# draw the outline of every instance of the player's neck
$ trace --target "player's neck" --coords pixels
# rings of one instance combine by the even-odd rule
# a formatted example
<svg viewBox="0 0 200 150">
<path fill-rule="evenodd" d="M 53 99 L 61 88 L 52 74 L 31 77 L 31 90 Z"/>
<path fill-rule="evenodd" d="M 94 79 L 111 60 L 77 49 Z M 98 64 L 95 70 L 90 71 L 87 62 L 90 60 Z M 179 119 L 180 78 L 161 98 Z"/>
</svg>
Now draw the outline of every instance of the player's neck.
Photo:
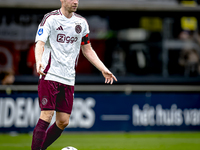
<svg viewBox="0 0 200 150">
<path fill-rule="evenodd" d="M 66 10 L 62 7 L 61 10 L 61 12 L 65 17 L 70 19 L 72 17 L 73 13 L 74 12 L 70 12 Z"/>
</svg>

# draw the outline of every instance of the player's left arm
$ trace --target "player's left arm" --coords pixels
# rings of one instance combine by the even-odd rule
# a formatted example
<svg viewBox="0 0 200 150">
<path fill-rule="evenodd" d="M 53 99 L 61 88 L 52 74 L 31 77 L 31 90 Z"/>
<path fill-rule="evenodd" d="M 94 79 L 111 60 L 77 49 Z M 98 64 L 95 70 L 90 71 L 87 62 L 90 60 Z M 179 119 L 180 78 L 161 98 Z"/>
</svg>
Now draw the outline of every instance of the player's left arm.
<svg viewBox="0 0 200 150">
<path fill-rule="evenodd" d="M 81 47 L 83 55 L 99 70 L 101 71 L 105 79 L 105 83 L 109 83 L 112 84 L 114 80 L 117 81 L 117 79 L 109 70 L 103 63 L 99 58 L 96 53 L 93 49 L 90 43 L 86 44 L 81 46 Z"/>
</svg>

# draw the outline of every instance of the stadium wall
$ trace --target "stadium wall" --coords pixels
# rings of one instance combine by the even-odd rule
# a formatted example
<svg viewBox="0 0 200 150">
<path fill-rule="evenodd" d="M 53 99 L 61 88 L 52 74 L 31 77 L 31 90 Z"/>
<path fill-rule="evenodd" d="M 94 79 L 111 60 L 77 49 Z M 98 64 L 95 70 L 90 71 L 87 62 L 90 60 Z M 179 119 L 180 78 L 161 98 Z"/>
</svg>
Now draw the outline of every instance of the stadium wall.
<svg viewBox="0 0 200 150">
<path fill-rule="evenodd" d="M 167 87 L 165 91 L 160 87 L 152 87 L 152 92 L 149 88 L 149 86 L 145 86 L 130 90 L 130 86 L 126 86 L 126 90 L 118 88 L 114 86 L 115 91 L 107 89 L 107 91 L 94 90 L 90 93 L 87 85 L 84 92 L 79 85 L 76 89 L 73 110 L 69 125 L 66 129 L 66 131 L 195 131 L 200 130 L 200 93 L 193 88 L 193 92 L 189 87 L 187 88 L 191 90 L 186 91 L 187 87 L 183 88 L 181 93 L 176 86 L 177 90 L 171 91 L 174 89 Z M 7 87 L 5 93 L 1 88 L 0 99 L 0 132 L 9 132 L 13 131 L 20 132 L 32 132 L 40 114 L 40 109 L 38 106 L 38 95 L 35 86 L 26 88 L 26 90 L 20 87 L 15 89 L 12 86 L 12 90 Z M 54 122 L 55 118 L 51 121 Z"/>
<path fill-rule="evenodd" d="M 79 2 L 79 9 L 84 10 L 146 10 L 155 11 L 159 10 L 164 11 L 172 11 L 170 10 L 177 11 L 187 11 L 185 10 L 194 11 L 199 11 L 199 4 L 198 6 L 196 2 L 191 8 L 191 5 L 183 5 L 176 0 L 126 0 L 123 1 L 119 0 L 85 0 Z M 58 0 L 36 0 L 32 1 L 28 0 L 0 0 L 0 7 L 7 8 L 26 8 L 31 9 L 29 8 L 36 9 L 56 9 L 60 7 L 60 1 Z"/>
</svg>

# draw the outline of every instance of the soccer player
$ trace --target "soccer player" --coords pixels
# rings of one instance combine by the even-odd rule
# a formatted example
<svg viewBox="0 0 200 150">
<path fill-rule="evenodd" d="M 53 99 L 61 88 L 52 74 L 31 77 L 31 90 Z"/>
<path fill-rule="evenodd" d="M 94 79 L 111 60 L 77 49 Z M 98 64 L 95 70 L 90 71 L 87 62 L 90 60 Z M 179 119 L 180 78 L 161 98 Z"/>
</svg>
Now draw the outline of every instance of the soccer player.
<svg viewBox="0 0 200 150">
<path fill-rule="evenodd" d="M 74 89 L 75 77 L 75 68 L 79 54 L 81 48 L 84 55 L 93 65 L 101 71 L 105 79 L 105 83 L 112 84 L 114 80 L 117 81 L 116 77 L 108 70 L 98 57 L 93 49 L 92 49 L 89 38 L 89 28 L 86 20 L 75 12 L 77 9 L 79 1 L 77 0 L 61 0 L 61 9 L 53 11 L 45 15 L 38 28 L 35 43 L 36 41 L 35 53 L 36 63 L 36 67 L 37 71 L 40 75 L 38 86 L 39 106 L 40 104 L 41 112 L 40 117 L 36 126 L 33 132 L 32 144 L 31 149 L 34 150 L 45 150 L 49 146 L 60 136 L 62 132 L 68 124 L 70 116 L 72 110 Z M 52 119 L 54 113 L 54 109 L 56 112 L 56 120 L 54 124 L 47 129 Z"/>
</svg>

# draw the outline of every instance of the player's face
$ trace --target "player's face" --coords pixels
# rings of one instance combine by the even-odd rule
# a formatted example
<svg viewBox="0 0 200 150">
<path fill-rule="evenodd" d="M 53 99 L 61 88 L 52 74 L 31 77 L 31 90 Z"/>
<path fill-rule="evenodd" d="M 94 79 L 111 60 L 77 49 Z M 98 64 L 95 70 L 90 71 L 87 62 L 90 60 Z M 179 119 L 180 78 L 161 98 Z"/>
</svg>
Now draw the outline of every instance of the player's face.
<svg viewBox="0 0 200 150">
<path fill-rule="evenodd" d="M 71 12 L 75 12 L 77 10 L 78 6 L 79 0 L 61 0 L 63 6 L 67 11 L 71 13 Z"/>
</svg>

